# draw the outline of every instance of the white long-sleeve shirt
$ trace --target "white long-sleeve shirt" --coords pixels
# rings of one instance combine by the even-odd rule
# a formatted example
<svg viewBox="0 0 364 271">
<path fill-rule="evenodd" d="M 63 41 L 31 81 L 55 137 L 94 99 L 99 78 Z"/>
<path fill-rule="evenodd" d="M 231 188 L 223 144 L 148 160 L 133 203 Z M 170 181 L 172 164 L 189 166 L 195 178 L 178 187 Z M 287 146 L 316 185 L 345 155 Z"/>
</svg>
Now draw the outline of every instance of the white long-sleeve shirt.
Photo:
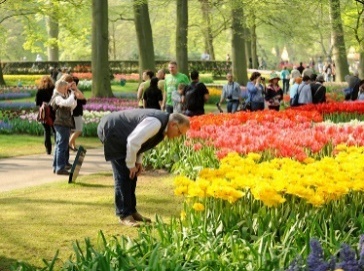
<svg viewBox="0 0 364 271">
<path fill-rule="evenodd" d="M 61 96 L 56 96 L 54 100 L 55 104 L 61 107 L 70 107 L 71 109 L 71 115 L 73 110 L 77 105 L 77 99 L 76 101 L 73 91 L 66 99 L 62 98 L 66 96 L 65 95 L 59 92 L 55 89 L 54 92 L 56 92 Z"/>
<path fill-rule="evenodd" d="M 137 155 L 137 154 L 141 147 L 143 143 L 144 143 L 151 138 L 157 134 L 160 129 L 162 125 L 160 121 L 156 118 L 152 117 L 146 117 L 143 121 L 139 123 L 133 131 L 128 137 L 127 140 L 126 156 L 125 163 L 126 161 L 126 166 L 130 169 L 135 167 L 135 163 L 142 163 L 143 153 Z"/>
</svg>

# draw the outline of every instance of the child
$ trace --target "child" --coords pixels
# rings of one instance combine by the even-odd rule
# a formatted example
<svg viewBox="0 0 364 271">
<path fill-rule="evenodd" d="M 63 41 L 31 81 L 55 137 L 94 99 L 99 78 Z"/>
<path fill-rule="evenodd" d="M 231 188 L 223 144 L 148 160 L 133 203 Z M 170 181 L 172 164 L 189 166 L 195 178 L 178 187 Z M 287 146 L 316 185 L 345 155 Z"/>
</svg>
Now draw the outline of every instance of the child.
<svg viewBox="0 0 364 271">
<path fill-rule="evenodd" d="M 182 83 L 181 82 L 178 86 L 178 89 L 172 92 L 173 110 L 174 113 L 183 113 L 184 107 L 183 109 L 183 105 L 181 101 L 181 95 L 186 85 Z"/>
<path fill-rule="evenodd" d="M 363 101 L 364 101 L 364 81 L 363 79 L 360 83 L 359 90 L 358 100 Z"/>
</svg>

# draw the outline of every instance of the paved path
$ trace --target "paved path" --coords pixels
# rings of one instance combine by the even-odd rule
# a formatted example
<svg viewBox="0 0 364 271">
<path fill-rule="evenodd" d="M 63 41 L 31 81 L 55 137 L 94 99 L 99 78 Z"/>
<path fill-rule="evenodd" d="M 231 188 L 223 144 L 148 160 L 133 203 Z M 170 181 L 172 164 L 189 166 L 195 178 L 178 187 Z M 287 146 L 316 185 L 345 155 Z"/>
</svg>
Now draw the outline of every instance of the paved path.
<svg viewBox="0 0 364 271">
<path fill-rule="evenodd" d="M 23 156 L 4 159 L 0 159 L 0 192 L 3 192 L 26 187 L 34 186 L 57 181 L 61 181 L 68 182 L 68 176 L 65 176 L 53 174 L 52 161 L 53 163 L 53 155 L 39 154 L 40 155 Z M 80 171 L 79 176 L 87 175 L 100 172 L 111 171 L 111 164 L 105 161 L 102 148 L 98 148 L 96 149 L 88 149 L 81 168 Z M 71 151 L 70 156 L 70 162 L 72 163 L 76 153 Z"/>
</svg>

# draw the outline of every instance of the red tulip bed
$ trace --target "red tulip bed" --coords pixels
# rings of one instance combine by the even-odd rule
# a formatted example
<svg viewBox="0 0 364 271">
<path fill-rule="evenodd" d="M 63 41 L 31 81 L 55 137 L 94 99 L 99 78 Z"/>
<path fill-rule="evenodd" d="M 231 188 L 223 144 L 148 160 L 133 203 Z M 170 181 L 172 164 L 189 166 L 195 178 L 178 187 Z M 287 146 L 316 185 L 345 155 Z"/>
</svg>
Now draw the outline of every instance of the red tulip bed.
<svg viewBox="0 0 364 271">
<path fill-rule="evenodd" d="M 65 263 L 64 270 L 76 266 L 80 268 L 107 266 L 115 270 L 242 270 L 364 270 L 364 193 L 364 102 L 330 102 L 322 105 L 310 105 L 278 111 L 240 112 L 233 114 L 209 114 L 191 118 L 191 126 L 186 138 L 163 142 L 156 148 L 145 154 L 144 165 L 148 167 L 166 168 L 176 174 L 175 181 L 175 196 L 184 198 L 183 205 L 175 207 L 180 215 L 167 222 L 160 221 L 141 227 L 138 238 L 131 240 L 126 237 L 108 242 L 102 237 L 103 243 L 95 247 L 87 241 L 84 250 L 79 245 L 75 252 L 76 256 Z M 84 256 L 88 251 L 93 251 L 86 260 Z M 22 270 L 32 270 L 24 264 Z"/>
</svg>

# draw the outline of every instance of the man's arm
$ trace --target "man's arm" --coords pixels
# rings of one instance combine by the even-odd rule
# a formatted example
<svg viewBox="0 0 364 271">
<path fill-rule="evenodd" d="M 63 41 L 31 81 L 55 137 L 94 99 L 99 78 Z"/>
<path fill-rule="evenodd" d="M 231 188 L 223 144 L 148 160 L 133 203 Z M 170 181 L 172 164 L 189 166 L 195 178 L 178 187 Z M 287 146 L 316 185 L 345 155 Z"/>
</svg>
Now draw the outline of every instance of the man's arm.
<svg viewBox="0 0 364 271">
<path fill-rule="evenodd" d="M 137 98 L 138 100 L 142 99 L 143 90 L 144 86 L 144 82 L 142 82 L 139 86 L 137 94 Z"/>
<path fill-rule="evenodd" d="M 209 92 L 205 84 L 201 83 L 202 87 L 203 87 L 204 101 L 204 102 L 208 102 L 207 101 L 209 98 Z"/>
<path fill-rule="evenodd" d="M 161 122 L 157 118 L 151 117 L 147 117 L 140 123 L 136 127 L 131 134 L 127 137 L 126 156 L 126 164 L 129 169 L 135 168 L 135 163 L 141 163 L 142 156 L 140 154 L 137 158 L 137 154 L 141 147 L 143 143 L 144 143 L 152 137 L 157 134 L 161 127 Z"/>
<path fill-rule="evenodd" d="M 221 96 L 219 104 L 220 106 L 221 104 L 224 100 L 225 96 L 225 84 L 223 87 Z"/>
</svg>

